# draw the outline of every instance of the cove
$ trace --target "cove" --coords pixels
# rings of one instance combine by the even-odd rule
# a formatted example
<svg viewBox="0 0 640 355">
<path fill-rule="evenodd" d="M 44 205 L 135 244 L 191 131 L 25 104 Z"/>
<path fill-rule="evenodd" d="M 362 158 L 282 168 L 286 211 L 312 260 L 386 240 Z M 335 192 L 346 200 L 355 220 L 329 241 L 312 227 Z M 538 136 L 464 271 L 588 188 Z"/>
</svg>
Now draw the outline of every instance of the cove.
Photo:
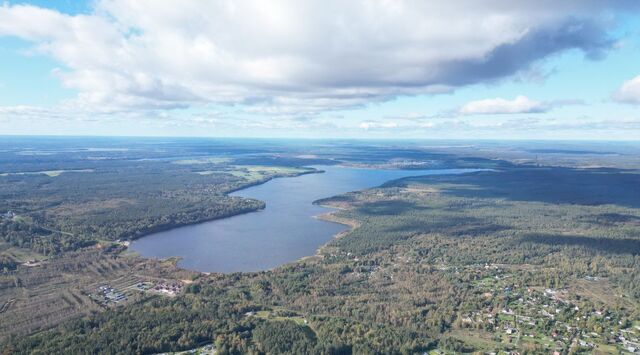
<svg viewBox="0 0 640 355">
<path fill-rule="evenodd" d="M 317 219 L 312 217 L 332 210 L 312 204 L 316 200 L 348 192 L 379 186 L 387 181 L 410 176 L 445 174 L 456 174 L 477 171 L 477 169 L 399 170 L 356 168 L 332 166 L 315 166 L 325 173 L 309 174 L 288 178 L 279 178 L 235 192 L 230 195 L 257 199 L 267 202 L 264 210 L 177 228 L 145 236 L 132 242 L 129 248 L 144 257 L 151 258 L 180 257 L 179 267 L 204 272 L 218 272 L 225 273 L 267 270 L 314 254 L 319 247 L 331 240 L 334 235 L 349 228 L 343 225 Z"/>
</svg>

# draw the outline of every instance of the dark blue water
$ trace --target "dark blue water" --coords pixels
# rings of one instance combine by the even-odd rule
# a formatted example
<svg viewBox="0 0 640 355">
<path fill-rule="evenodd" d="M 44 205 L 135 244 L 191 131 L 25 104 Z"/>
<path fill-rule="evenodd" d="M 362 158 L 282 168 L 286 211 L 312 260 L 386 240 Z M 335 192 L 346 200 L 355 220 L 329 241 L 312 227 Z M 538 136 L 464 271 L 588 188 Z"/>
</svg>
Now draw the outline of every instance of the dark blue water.
<svg viewBox="0 0 640 355">
<path fill-rule="evenodd" d="M 367 169 L 321 166 L 325 173 L 304 175 L 291 178 L 280 178 L 233 193 L 233 195 L 258 199 L 266 202 L 265 210 L 179 228 L 150 235 L 132 242 L 130 248 L 145 257 L 162 258 L 177 256 L 182 258 L 178 265 L 184 268 L 206 272 L 228 272 L 265 270 L 314 254 L 319 247 L 327 242 L 336 234 L 346 229 L 346 226 L 312 218 L 331 210 L 311 204 L 316 200 L 348 192 L 377 186 L 390 180 L 411 176 L 441 174 L 457 174 L 476 170 L 462 169 L 436 170 L 395 170 Z"/>
</svg>

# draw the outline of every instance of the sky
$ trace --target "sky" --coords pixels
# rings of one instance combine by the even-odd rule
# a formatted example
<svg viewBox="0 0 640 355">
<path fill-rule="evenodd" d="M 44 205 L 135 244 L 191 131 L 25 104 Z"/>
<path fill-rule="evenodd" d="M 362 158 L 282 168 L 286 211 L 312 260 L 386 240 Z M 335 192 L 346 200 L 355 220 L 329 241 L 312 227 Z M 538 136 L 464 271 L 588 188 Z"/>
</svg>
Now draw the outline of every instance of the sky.
<svg viewBox="0 0 640 355">
<path fill-rule="evenodd" d="M 523 1 L 511 0 L 424 1 L 420 0 L 267 0 L 101 0 L 83 1 L 62 0 L 56 1 L 0 1 L 0 135 L 85 135 L 312 138 L 513 139 L 640 140 L 640 1 L 556 0 Z"/>
</svg>

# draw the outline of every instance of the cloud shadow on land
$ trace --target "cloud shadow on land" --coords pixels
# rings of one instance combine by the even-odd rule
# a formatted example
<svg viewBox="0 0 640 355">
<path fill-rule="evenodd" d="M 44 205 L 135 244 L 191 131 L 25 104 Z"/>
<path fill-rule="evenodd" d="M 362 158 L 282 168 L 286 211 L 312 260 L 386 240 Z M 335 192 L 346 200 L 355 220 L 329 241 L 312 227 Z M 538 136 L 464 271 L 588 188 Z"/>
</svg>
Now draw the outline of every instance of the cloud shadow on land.
<svg viewBox="0 0 640 355">
<path fill-rule="evenodd" d="M 585 169 L 557 167 L 513 166 L 503 170 L 487 171 L 458 175 L 427 176 L 407 178 L 393 183 L 397 185 L 403 185 L 415 181 L 421 183 L 438 185 L 439 190 L 448 195 L 467 198 L 492 198 L 519 201 L 539 202 L 557 204 L 571 204 L 592 206 L 609 204 L 635 208 L 640 208 L 640 174 L 628 170 L 604 168 L 598 169 Z"/>
<path fill-rule="evenodd" d="M 612 238 L 590 237 L 570 235 L 538 234 L 528 234 L 519 240 L 520 243 L 524 243 L 543 244 L 553 246 L 565 246 L 582 247 L 594 251 L 602 251 L 617 254 L 625 254 L 640 255 L 640 239 L 632 239 L 626 238 L 616 239 Z"/>
</svg>

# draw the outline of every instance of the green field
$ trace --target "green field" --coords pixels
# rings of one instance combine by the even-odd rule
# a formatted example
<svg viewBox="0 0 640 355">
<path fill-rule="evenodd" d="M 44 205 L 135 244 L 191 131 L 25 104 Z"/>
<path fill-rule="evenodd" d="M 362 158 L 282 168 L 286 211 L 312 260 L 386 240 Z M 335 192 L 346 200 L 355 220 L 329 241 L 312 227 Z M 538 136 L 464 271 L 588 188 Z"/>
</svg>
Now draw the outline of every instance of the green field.
<svg viewBox="0 0 640 355">
<path fill-rule="evenodd" d="M 290 311 L 283 308 L 275 308 L 272 310 L 265 310 L 259 311 L 255 313 L 255 317 L 270 321 L 292 321 L 299 325 L 303 326 L 307 324 L 306 318 L 295 314 L 295 312 Z"/>
<path fill-rule="evenodd" d="M 5 177 L 9 176 L 22 175 L 40 175 L 38 174 L 45 175 L 51 177 L 55 177 L 59 176 L 64 173 L 83 173 L 94 172 L 94 169 L 79 169 L 77 170 L 50 170 L 44 171 L 26 172 L 4 173 L 0 173 L 0 176 L 5 176 Z"/>
<path fill-rule="evenodd" d="M 223 164 L 231 162 L 233 159 L 225 157 L 205 157 L 201 158 L 187 159 L 176 160 L 171 163 L 182 165 L 189 165 L 212 164 Z"/>
<path fill-rule="evenodd" d="M 31 260 L 39 261 L 47 259 L 45 256 L 29 249 L 15 247 L 5 242 L 0 242 L 0 256 L 5 256 L 10 258 L 14 260 L 19 263 L 25 263 Z"/>
<path fill-rule="evenodd" d="M 239 177 L 251 182 L 259 181 L 276 176 L 291 176 L 312 171 L 309 169 L 291 167 L 262 166 L 233 166 L 233 170 L 227 171 L 234 176 Z"/>
</svg>

